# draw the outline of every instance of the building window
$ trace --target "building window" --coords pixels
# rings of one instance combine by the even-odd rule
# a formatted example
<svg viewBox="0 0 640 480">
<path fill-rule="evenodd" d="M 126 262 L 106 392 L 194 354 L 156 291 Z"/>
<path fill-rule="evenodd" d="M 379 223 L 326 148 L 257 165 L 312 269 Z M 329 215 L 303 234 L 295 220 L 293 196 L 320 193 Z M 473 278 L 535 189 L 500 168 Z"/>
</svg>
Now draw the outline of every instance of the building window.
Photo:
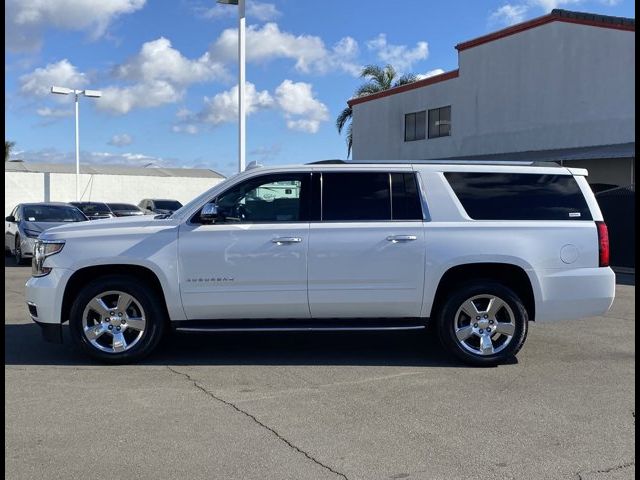
<svg viewBox="0 0 640 480">
<path fill-rule="evenodd" d="M 421 140 L 425 139 L 426 127 L 426 111 L 405 114 L 405 142 L 410 141 Z"/>
<path fill-rule="evenodd" d="M 451 136 L 451 106 L 438 108 L 429 110 L 429 119 L 428 138 L 434 138 L 446 136 Z"/>
</svg>

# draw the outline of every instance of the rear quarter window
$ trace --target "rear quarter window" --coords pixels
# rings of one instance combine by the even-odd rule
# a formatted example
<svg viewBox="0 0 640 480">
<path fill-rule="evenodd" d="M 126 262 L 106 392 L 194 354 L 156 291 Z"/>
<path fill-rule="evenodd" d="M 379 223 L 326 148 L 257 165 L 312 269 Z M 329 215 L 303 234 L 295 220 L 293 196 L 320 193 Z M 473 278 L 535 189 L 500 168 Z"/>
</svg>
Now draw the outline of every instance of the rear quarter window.
<svg viewBox="0 0 640 480">
<path fill-rule="evenodd" d="M 470 218 L 478 220 L 593 220 L 585 199 L 574 177 L 569 175 L 509 173 L 444 172 L 445 177 Z"/>
</svg>

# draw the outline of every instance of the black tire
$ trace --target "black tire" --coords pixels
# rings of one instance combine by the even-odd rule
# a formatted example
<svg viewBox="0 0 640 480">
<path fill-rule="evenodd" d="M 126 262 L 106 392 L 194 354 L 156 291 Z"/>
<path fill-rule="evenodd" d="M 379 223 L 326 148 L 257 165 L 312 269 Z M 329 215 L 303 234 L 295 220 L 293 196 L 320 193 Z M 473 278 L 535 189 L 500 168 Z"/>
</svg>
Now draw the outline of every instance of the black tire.
<svg viewBox="0 0 640 480">
<path fill-rule="evenodd" d="M 457 286 L 450 290 L 446 299 L 437 313 L 436 321 L 439 338 L 445 350 L 468 364 L 476 366 L 494 366 L 513 359 L 522 347 L 525 341 L 528 330 L 528 314 L 522 301 L 514 291 L 504 285 L 491 280 L 475 280 Z M 505 302 L 511 310 L 515 327 L 509 343 L 499 352 L 492 354 L 475 353 L 466 349 L 456 335 L 457 312 L 467 300 L 484 295 L 488 295 L 497 297 Z M 503 339 L 498 336 L 499 340 Z"/>
<path fill-rule="evenodd" d="M 14 258 L 16 262 L 17 265 L 25 265 L 26 261 L 22 254 L 20 237 L 17 234 L 15 238 L 14 249 Z"/>
<path fill-rule="evenodd" d="M 155 348 L 163 337 L 167 321 L 166 314 L 161 304 L 164 300 L 151 288 L 138 279 L 120 275 L 109 275 L 100 277 L 90 282 L 79 292 L 71 307 L 69 324 L 71 337 L 75 345 L 81 350 L 93 358 L 108 364 L 124 364 L 136 362 L 150 354 Z M 119 291 L 130 295 L 140 304 L 145 314 L 145 326 L 142 334 L 137 342 L 127 350 L 120 352 L 105 352 L 93 345 L 86 336 L 83 329 L 83 314 L 89 302 L 95 297 L 108 291 Z"/>
</svg>

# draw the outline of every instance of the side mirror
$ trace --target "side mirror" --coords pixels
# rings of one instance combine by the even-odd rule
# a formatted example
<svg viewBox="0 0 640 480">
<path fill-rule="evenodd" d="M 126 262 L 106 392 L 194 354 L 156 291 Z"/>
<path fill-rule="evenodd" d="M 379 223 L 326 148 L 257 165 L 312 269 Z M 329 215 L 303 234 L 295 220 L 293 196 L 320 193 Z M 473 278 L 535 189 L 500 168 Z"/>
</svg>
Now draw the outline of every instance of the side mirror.
<svg viewBox="0 0 640 480">
<path fill-rule="evenodd" d="M 218 206 L 214 203 L 208 203 L 203 206 L 200 215 L 200 219 L 204 221 L 213 221 L 218 218 Z"/>
<path fill-rule="evenodd" d="M 12 215 L 10 215 L 4 218 L 8 222 L 15 223 L 16 221 L 15 217 Z"/>
</svg>

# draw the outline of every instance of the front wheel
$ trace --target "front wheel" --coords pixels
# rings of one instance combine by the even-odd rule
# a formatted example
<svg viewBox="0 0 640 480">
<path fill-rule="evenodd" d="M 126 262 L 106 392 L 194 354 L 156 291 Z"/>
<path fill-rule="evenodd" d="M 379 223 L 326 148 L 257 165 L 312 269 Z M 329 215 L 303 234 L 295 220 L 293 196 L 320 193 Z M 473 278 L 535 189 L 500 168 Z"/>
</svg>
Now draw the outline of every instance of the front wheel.
<svg viewBox="0 0 640 480">
<path fill-rule="evenodd" d="M 160 303 L 161 299 L 152 289 L 140 282 L 124 276 L 114 275 L 97 278 L 81 290 L 71 308 L 69 325 L 72 339 L 79 348 L 92 357 L 104 362 L 118 364 L 130 363 L 141 359 L 150 353 L 158 344 L 163 334 L 166 320 L 166 316 Z"/>
<path fill-rule="evenodd" d="M 501 284 L 489 281 L 475 281 L 456 288 L 445 301 L 437 317 L 438 334 L 445 349 L 467 363 L 479 366 L 492 366 L 502 363 L 516 355 L 523 345 L 528 331 L 528 317 L 527 312 L 520 298 L 509 288 Z"/>
<path fill-rule="evenodd" d="M 15 236 L 14 257 L 17 265 L 24 265 L 25 263 L 25 258 L 23 257 L 21 244 L 21 240 L 19 236 Z"/>
</svg>

